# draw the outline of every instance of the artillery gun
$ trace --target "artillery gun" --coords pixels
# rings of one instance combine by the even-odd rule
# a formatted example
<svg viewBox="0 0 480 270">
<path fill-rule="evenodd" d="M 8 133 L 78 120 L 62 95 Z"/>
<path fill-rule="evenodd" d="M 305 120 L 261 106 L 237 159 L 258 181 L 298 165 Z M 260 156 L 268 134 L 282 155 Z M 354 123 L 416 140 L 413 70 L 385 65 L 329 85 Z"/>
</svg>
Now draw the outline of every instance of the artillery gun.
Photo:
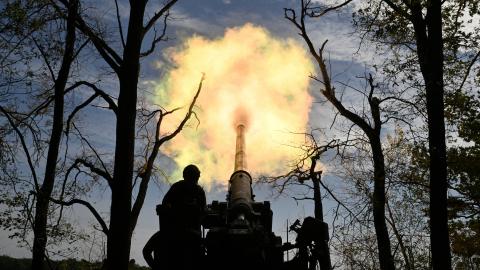
<svg viewBox="0 0 480 270">
<path fill-rule="evenodd" d="M 207 233 L 203 240 L 206 253 L 200 269 L 218 270 L 222 269 L 241 270 L 259 269 L 264 270 L 300 270 L 314 269 L 318 260 L 317 252 L 306 252 L 310 250 L 316 251 L 315 244 L 320 239 L 328 239 L 328 228 L 324 222 L 319 223 L 313 218 L 309 217 L 309 222 L 301 226 L 298 220 L 290 230 L 299 233 L 295 244 L 286 243 L 282 244 L 282 239 L 274 234 L 272 230 L 272 220 L 273 214 L 269 201 L 258 202 L 254 200 L 255 196 L 252 189 L 252 178 L 247 170 L 245 138 L 245 126 L 241 124 L 236 127 L 236 146 L 234 171 L 230 178 L 225 202 L 213 201 L 207 207 L 207 212 L 202 224 Z M 292 261 L 284 262 L 284 252 L 291 249 L 298 249 L 297 254 Z M 157 212 L 161 225 L 164 212 L 162 205 L 157 205 Z"/>
</svg>

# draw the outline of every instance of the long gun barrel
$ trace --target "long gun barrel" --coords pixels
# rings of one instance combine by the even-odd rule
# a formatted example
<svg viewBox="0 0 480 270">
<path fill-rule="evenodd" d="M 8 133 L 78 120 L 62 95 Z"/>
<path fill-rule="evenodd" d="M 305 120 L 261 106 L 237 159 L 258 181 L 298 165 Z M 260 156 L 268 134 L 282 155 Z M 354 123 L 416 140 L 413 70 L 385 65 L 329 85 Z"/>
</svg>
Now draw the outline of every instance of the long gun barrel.
<svg viewBox="0 0 480 270">
<path fill-rule="evenodd" d="M 272 231 L 272 213 L 269 202 L 255 202 L 252 190 L 252 176 L 247 172 L 246 147 L 245 137 L 246 129 L 242 123 L 236 126 L 236 142 L 234 171 L 230 178 L 226 202 L 213 201 L 208 207 L 208 212 L 203 224 L 205 228 L 209 230 L 206 236 L 207 260 L 208 269 L 217 270 L 228 268 L 234 270 L 259 269 L 265 270 L 278 269 L 283 261 L 283 253 L 281 249 L 281 238 L 274 235 Z"/>
<path fill-rule="evenodd" d="M 228 203 L 231 214 L 236 216 L 234 218 L 243 217 L 250 214 L 252 210 L 253 197 L 251 185 L 253 180 L 247 170 L 245 136 L 245 127 L 242 123 L 236 127 L 237 136 L 236 137 L 236 142 L 235 163 L 234 172 L 231 177 L 229 183 Z"/>
<path fill-rule="evenodd" d="M 245 133 L 245 127 L 243 124 L 239 124 L 236 128 L 236 144 L 235 159 L 235 163 L 234 172 L 242 170 L 246 171 L 247 169 L 246 154 Z"/>
</svg>

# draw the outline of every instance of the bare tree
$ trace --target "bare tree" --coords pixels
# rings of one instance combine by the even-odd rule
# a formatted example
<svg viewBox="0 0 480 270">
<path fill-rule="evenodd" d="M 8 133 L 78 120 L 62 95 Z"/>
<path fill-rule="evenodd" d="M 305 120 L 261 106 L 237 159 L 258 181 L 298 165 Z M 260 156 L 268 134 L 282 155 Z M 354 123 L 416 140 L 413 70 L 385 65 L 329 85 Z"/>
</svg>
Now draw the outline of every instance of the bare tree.
<svg viewBox="0 0 480 270">
<path fill-rule="evenodd" d="M 99 31 L 91 27 L 82 14 L 77 14 L 76 28 L 89 38 L 102 58 L 114 72 L 119 82 L 119 90 L 116 117 L 116 136 L 113 175 L 107 179 L 111 190 L 110 225 L 108 229 L 107 252 L 107 269 L 127 269 L 130 252 L 132 225 L 132 221 L 136 222 L 135 213 L 139 212 L 138 207 L 143 203 L 140 203 L 132 209 L 132 187 L 134 164 L 136 108 L 137 104 L 138 83 L 140 71 L 140 58 L 152 54 L 158 42 L 164 40 L 168 11 L 178 0 L 168 1 L 145 22 L 145 13 L 148 0 L 130 1 L 130 10 L 126 34 L 124 35 L 117 1 L 116 1 L 118 29 L 120 38 L 119 44 L 123 51 L 119 54 L 102 36 Z M 154 29 L 155 34 L 147 51 L 142 51 L 142 44 L 147 34 Z M 64 0 L 54 1 L 50 1 L 61 11 L 63 7 L 68 6 L 68 2 Z M 156 35 L 155 23 L 164 17 L 161 35 Z M 145 186 L 140 190 L 146 190 Z"/>
<path fill-rule="evenodd" d="M 342 144 L 335 139 L 324 145 L 318 144 L 313 133 L 305 134 L 308 142 L 301 147 L 305 154 L 299 160 L 295 161 L 289 172 L 283 175 L 271 177 L 263 177 L 262 180 L 272 185 L 279 193 L 283 193 L 290 185 L 296 185 L 307 186 L 309 191 L 313 191 L 313 197 L 306 195 L 302 197 L 294 196 L 293 199 L 297 201 L 302 200 L 312 200 L 314 203 L 314 217 L 325 225 L 325 231 L 319 232 L 325 237 L 324 233 L 328 233 L 328 225 L 324 221 L 324 214 L 320 185 L 340 204 L 344 206 L 335 196 L 328 187 L 321 182 L 322 171 L 316 171 L 317 164 L 324 153 L 331 149 L 339 149 Z M 319 242 L 317 247 L 320 255 L 316 259 L 321 269 L 331 270 L 332 266 L 328 242 L 328 238 Z M 306 183 L 306 181 L 311 181 L 311 185 Z M 307 166 L 308 161 L 310 161 L 310 165 Z"/>
<path fill-rule="evenodd" d="M 361 129 L 368 139 L 372 154 L 374 171 L 373 176 L 374 188 L 372 196 L 373 215 L 379 255 L 380 269 L 395 269 L 391 249 L 390 239 L 385 217 L 385 166 L 381 140 L 382 118 L 381 120 L 380 105 L 384 100 L 380 99 L 374 95 L 376 86 L 371 75 L 366 78 L 369 85 L 369 91 L 364 93 L 368 103 L 370 114 L 364 117 L 345 107 L 341 100 L 337 98 L 334 86 L 332 84 L 323 54 L 327 40 L 323 43 L 318 51 L 309 36 L 306 28 L 305 19 L 312 17 L 319 17 L 332 10 L 336 10 L 352 1 L 347 1 L 337 6 L 324 9 L 323 10 L 311 5 L 311 1 L 302 1 L 300 12 L 298 16 L 294 9 L 285 9 L 285 16 L 299 31 L 299 33 L 306 43 L 311 54 L 318 65 L 321 75 L 321 79 L 312 77 L 323 84 L 322 94 L 338 111 L 343 116 Z"/>
</svg>

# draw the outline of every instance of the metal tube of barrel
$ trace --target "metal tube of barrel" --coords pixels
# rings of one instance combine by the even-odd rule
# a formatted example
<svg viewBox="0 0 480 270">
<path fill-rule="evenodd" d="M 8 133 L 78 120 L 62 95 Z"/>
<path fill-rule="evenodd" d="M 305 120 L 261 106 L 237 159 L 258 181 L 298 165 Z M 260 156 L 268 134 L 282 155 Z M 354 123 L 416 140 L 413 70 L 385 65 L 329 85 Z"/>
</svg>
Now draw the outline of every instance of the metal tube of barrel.
<svg viewBox="0 0 480 270">
<path fill-rule="evenodd" d="M 236 141 L 235 164 L 234 172 L 230 178 L 229 197 L 229 207 L 238 217 L 250 214 L 252 210 L 251 205 L 253 200 L 251 187 L 252 179 L 250 175 L 247 171 L 246 153 L 245 134 L 246 130 L 244 124 L 239 124 L 236 128 Z"/>
<path fill-rule="evenodd" d="M 234 172 L 241 170 L 242 170 L 246 171 L 247 167 L 246 161 L 245 136 L 245 127 L 243 124 L 239 124 L 236 129 L 236 144 L 235 161 L 235 165 Z"/>
</svg>

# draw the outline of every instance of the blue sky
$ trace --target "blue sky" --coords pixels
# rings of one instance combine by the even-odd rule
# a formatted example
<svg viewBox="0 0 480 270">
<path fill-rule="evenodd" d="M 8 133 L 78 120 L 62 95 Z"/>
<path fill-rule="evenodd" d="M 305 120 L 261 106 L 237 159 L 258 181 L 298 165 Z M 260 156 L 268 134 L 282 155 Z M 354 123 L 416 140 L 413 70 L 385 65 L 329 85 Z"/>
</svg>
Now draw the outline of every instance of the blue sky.
<svg viewBox="0 0 480 270">
<path fill-rule="evenodd" d="M 177 45 L 183 40 L 193 35 L 199 35 L 211 38 L 221 37 L 226 28 L 240 26 L 249 23 L 266 28 L 276 38 L 295 38 L 303 44 L 294 28 L 284 17 L 283 8 L 298 8 L 298 1 L 284 0 L 180 0 L 173 9 L 168 31 L 169 41 L 161 44 L 153 55 L 142 62 L 142 80 L 156 79 L 161 78 L 163 71 L 155 68 L 154 62 L 163 58 L 163 50 Z M 332 14 L 309 24 L 312 38 L 318 44 L 329 38 L 327 49 L 334 79 L 346 82 L 350 78 L 363 75 L 366 71 L 365 63 L 372 60 L 373 51 L 363 47 L 357 54 L 359 45 L 351 27 L 351 13 L 348 9 L 344 12 Z M 257 201 L 270 200 L 274 214 L 274 232 L 285 239 L 285 228 L 287 219 L 292 223 L 295 219 L 314 214 L 311 201 L 297 203 L 287 195 L 276 197 L 269 187 L 256 185 L 254 189 Z M 161 200 L 168 187 L 164 182 L 151 183 L 148 195 L 136 229 L 132 244 L 131 257 L 144 265 L 141 250 L 148 237 L 158 229 L 158 221 L 155 212 L 155 207 Z M 82 119 L 94 118 L 96 122 L 81 119 L 79 124 L 93 140 L 94 144 L 108 152 L 113 153 L 114 126 L 112 124 L 112 117 L 109 112 L 96 109 L 90 109 L 82 113 Z M 328 128 L 333 118 L 333 112 L 331 106 L 313 106 L 310 115 L 310 126 Z M 16 248 L 14 241 L 7 239 L 8 232 L 0 231 L 0 253 L 18 257 L 27 257 L 31 255 L 25 250 Z M 116 26 L 115 18 L 114 1 L 102 1 L 103 8 L 98 13 L 104 20 L 106 24 Z M 93 222 L 93 218 L 84 209 L 76 208 L 71 210 L 71 214 L 81 227 L 88 228 Z M 101 190 L 91 196 L 106 217 L 109 206 L 108 198 L 108 190 Z M 88 59 L 84 64 L 89 63 L 88 76 L 94 79 L 103 65 L 96 59 Z M 207 194 L 207 202 L 225 199 L 225 190 L 215 188 Z M 128 10 L 126 1 L 121 1 L 120 5 L 124 28 L 127 23 Z M 312 85 L 311 94 L 316 101 L 320 100 L 318 85 Z M 117 84 L 113 81 L 102 81 L 103 86 L 114 90 Z M 323 179 L 328 183 L 333 183 L 338 180 L 332 175 L 326 174 Z M 147 10 L 151 14 L 155 9 L 157 1 L 151 1 Z M 324 211 L 329 212 L 334 204 L 327 201 L 324 205 Z M 357 97 L 350 96 L 354 105 Z M 99 5 L 95 0 L 90 5 Z M 336 131 L 326 131 L 331 135 Z M 148 98 L 148 92 L 144 95 Z M 75 97 L 81 99 L 81 95 Z"/>
</svg>

